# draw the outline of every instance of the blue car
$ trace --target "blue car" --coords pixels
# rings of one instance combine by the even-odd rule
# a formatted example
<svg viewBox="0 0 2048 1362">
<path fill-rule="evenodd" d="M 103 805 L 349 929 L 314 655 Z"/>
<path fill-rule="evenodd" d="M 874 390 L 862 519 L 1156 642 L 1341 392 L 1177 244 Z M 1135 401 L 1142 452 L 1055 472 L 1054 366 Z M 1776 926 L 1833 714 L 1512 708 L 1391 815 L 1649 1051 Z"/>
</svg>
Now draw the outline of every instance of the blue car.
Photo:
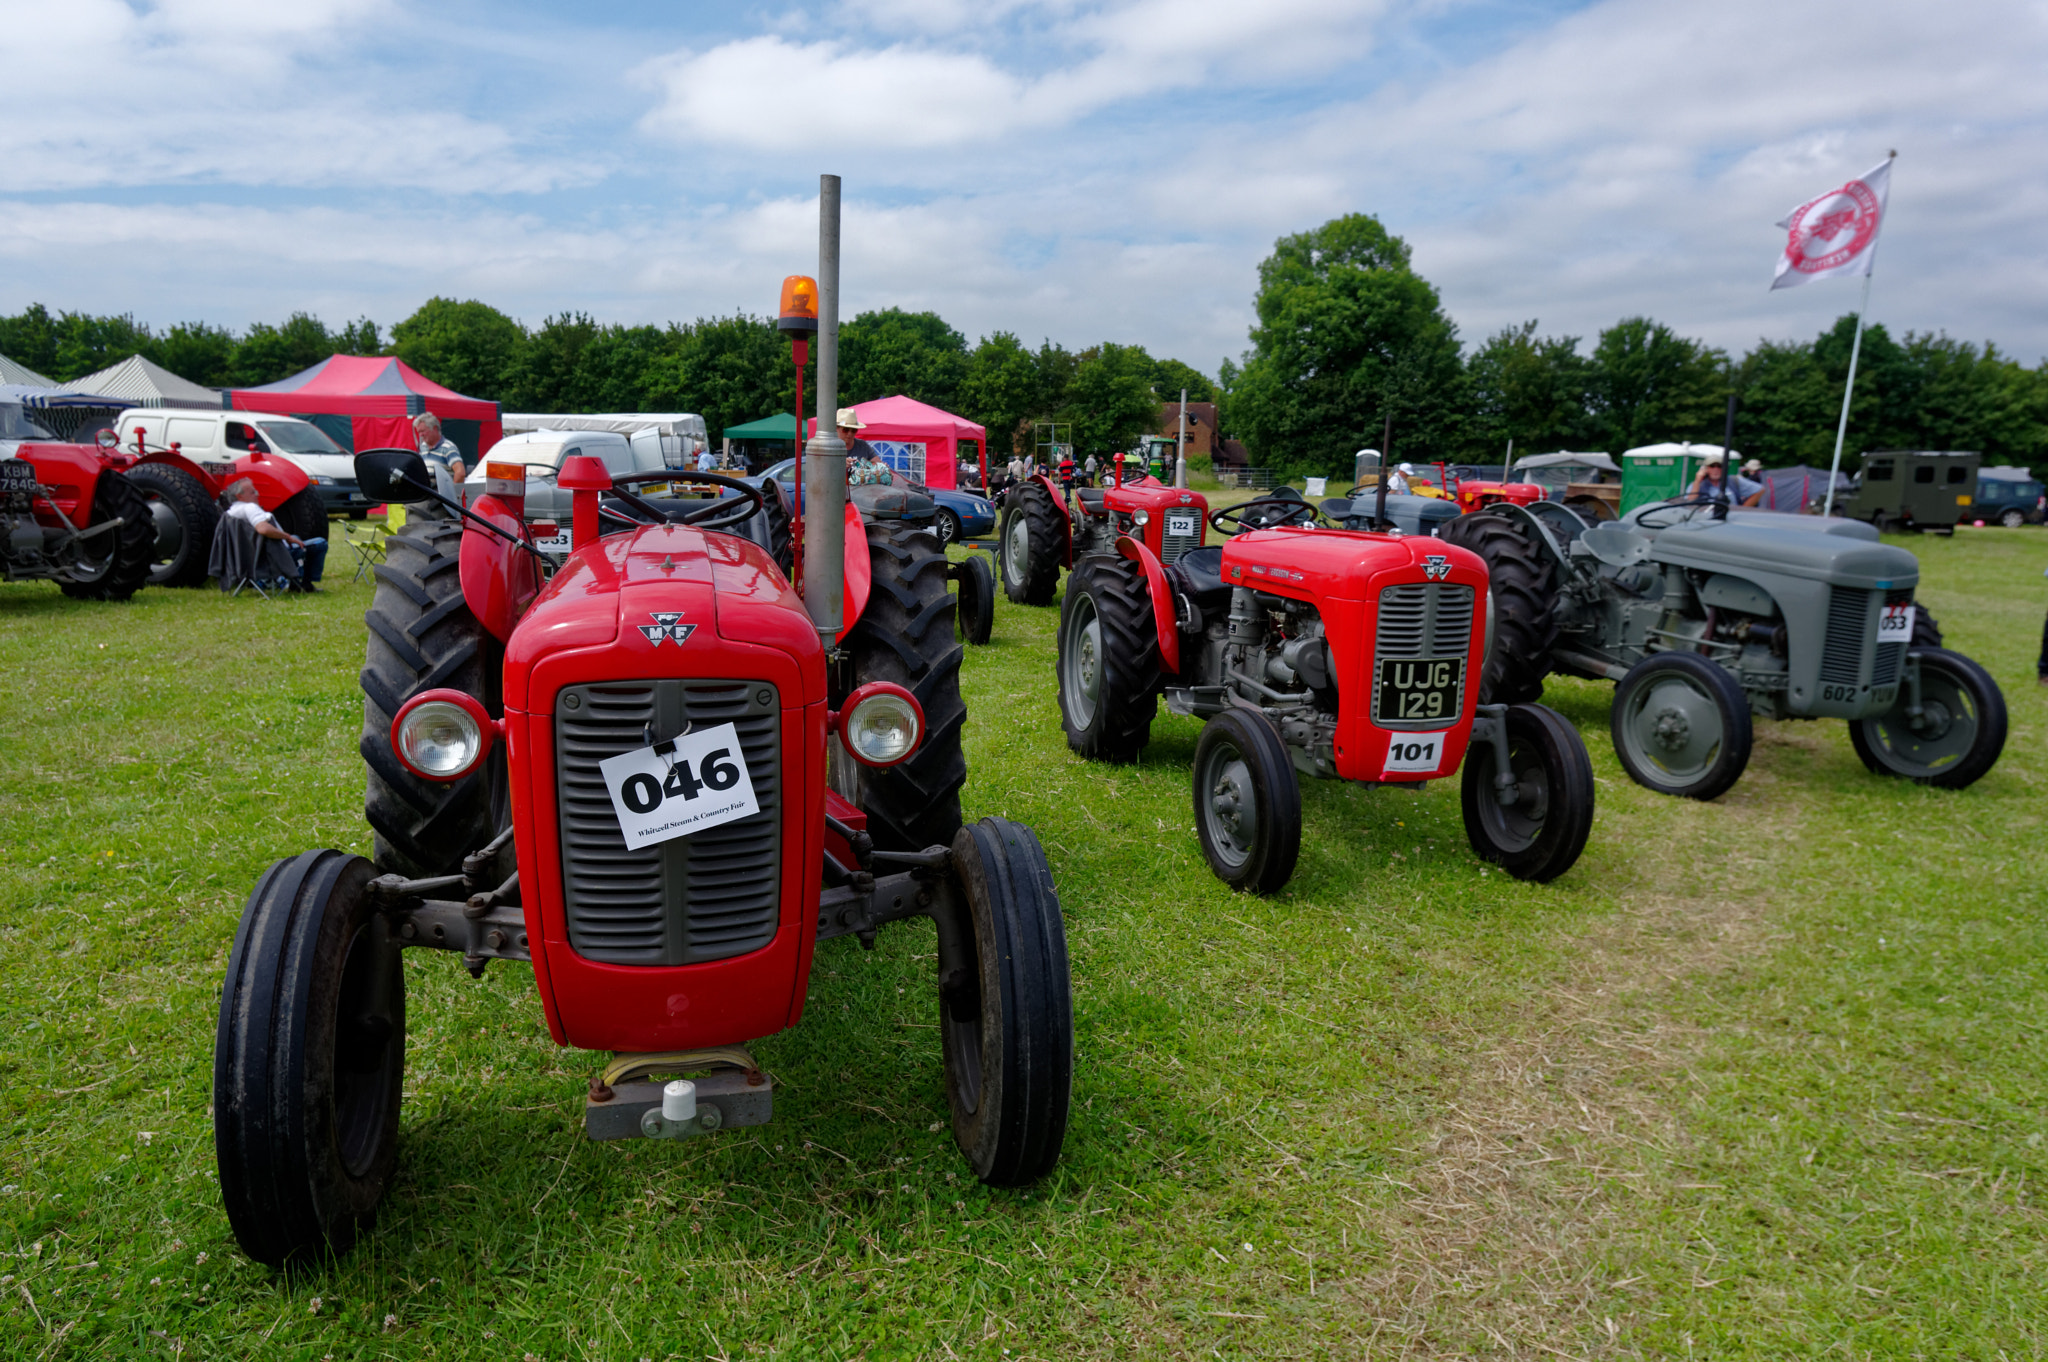
<svg viewBox="0 0 2048 1362">
<path fill-rule="evenodd" d="M 930 496 L 937 504 L 935 527 L 939 540 L 945 543 L 986 536 L 995 532 L 996 511 L 992 501 L 973 493 L 951 489 L 933 489 L 897 476 L 899 480 L 922 494 Z M 756 481 L 772 478 L 784 484 L 793 505 L 796 459 L 788 459 L 771 466 L 760 474 Z"/>
</svg>

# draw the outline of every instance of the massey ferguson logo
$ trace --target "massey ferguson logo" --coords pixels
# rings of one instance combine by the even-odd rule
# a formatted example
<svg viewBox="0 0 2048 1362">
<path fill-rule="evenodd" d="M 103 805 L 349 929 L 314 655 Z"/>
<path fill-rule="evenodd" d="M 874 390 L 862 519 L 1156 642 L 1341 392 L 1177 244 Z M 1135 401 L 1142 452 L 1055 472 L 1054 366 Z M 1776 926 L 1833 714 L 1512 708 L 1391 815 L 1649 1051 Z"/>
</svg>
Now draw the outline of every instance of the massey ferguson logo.
<svg viewBox="0 0 2048 1362">
<path fill-rule="evenodd" d="M 688 641 L 697 625 L 679 623 L 683 612 L 650 612 L 650 617 L 656 622 L 651 625 L 637 626 L 650 643 L 658 648 L 663 641 L 672 641 L 679 646 Z"/>
<path fill-rule="evenodd" d="M 1448 559 L 1445 555 L 1430 554 L 1424 558 L 1424 570 L 1426 578 L 1433 581 L 1447 577 L 1451 569 Z"/>
</svg>

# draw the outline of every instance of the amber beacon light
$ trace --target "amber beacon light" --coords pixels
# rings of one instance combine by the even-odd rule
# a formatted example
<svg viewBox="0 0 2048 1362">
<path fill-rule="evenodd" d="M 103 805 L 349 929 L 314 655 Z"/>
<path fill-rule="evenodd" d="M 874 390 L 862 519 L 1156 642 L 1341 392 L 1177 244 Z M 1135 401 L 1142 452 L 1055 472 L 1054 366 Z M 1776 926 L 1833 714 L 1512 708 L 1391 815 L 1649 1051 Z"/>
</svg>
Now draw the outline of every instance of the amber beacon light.
<svg viewBox="0 0 2048 1362">
<path fill-rule="evenodd" d="M 816 281 L 809 276 L 793 275 L 785 278 L 782 285 L 778 328 L 783 331 L 813 334 L 818 330 L 818 291 Z"/>
</svg>

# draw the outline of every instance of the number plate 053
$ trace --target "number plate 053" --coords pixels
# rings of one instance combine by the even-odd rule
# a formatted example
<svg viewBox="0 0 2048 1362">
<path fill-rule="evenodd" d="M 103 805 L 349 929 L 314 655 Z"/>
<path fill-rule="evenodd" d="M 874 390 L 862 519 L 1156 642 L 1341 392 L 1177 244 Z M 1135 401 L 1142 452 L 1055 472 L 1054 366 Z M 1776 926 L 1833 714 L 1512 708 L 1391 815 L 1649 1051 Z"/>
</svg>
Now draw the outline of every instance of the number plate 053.
<svg viewBox="0 0 2048 1362">
<path fill-rule="evenodd" d="M 672 743 L 636 749 L 602 761 L 599 765 L 628 849 L 636 849 L 702 831 L 757 813 L 759 809 L 735 726 L 728 723 L 675 738 Z"/>
<path fill-rule="evenodd" d="M 1454 720 L 1459 713 L 1463 658 L 1382 659 L 1375 688 L 1374 721 L 1380 725 Z"/>
</svg>

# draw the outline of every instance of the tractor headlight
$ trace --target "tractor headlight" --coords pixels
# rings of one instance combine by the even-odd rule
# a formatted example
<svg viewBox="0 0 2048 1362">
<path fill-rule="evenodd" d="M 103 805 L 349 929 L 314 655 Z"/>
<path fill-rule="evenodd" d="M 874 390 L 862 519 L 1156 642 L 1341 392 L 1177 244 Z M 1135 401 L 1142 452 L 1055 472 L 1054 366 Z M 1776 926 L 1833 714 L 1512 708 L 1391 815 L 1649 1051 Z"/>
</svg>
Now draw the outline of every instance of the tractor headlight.
<svg viewBox="0 0 2048 1362">
<path fill-rule="evenodd" d="M 438 689 L 423 693 L 405 704 L 394 719 L 391 733 L 393 750 L 407 770 L 425 779 L 445 782 L 459 779 L 477 767 L 490 750 L 498 725 L 474 698 L 460 691 Z"/>
<path fill-rule="evenodd" d="M 1147 525 L 1150 519 L 1149 509 L 1139 508 L 1133 512 L 1133 520 L 1134 524 L 1141 527 Z"/>
<path fill-rule="evenodd" d="M 915 697 L 904 687 L 889 682 L 873 682 L 855 689 L 837 718 L 840 735 L 849 752 L 858 760 L 870 766 L 894 766 L 913 754 L 922 736 L 924 717 Z"/>
</svg>

